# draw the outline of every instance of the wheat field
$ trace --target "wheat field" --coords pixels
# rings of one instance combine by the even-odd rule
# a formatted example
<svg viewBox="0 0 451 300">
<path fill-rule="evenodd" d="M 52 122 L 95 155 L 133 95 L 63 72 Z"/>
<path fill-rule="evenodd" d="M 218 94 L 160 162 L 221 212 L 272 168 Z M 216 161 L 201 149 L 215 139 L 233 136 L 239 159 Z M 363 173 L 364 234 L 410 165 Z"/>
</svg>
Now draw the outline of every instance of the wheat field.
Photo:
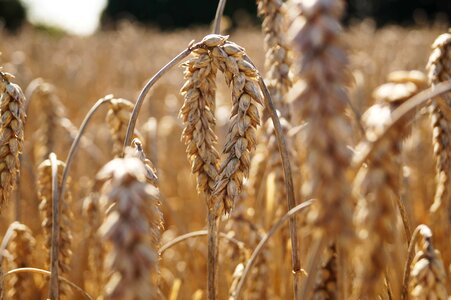
<svg viewBox="0 0 451 300">
<path fill-rule="evenodd" d="M 86 37 L 53 34 L 25 26 L 15 34 L 0 30 L 0 189 L 1 277 L 0 292 L 2 299 L 317 299 L 451 299 L 451 132 L 451 32 L 445 23 L 405 27 L 393 26 L 377 28 L 371 19 L 340 27 L 343 1 L 283 1 L 258 0 L 258 8 L 263 26 L 229 29 L 213 34 L 211 28 L 202 27 L 165 32 L 124 21 L 114 30 L 98 32 Z M 146 84 L 156 74 L 162 76 Z M 162 68 L 175 57 L 169 68 Z"/>
</svg>

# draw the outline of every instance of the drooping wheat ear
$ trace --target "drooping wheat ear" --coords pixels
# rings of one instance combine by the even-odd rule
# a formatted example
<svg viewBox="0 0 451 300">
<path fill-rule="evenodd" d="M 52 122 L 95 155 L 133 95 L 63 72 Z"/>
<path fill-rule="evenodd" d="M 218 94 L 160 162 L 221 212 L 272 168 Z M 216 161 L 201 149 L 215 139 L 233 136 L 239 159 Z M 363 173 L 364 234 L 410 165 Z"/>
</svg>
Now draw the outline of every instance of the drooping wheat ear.
<svg viewBox="0 0 451 300">
<path fill-rule="evenodd" d="M 213 191 L 218 172 L 219 155 L 215 147 L 217 141 L 217 137 L 214 131 L 216 122 L 215 113 L 215 97 L 217 68 L 213 62 L 208 49 L 198 49 L 193 52 L 193 57 L 183 64 L 184 69 L 184 76 L 186 81 L 180 91 L 185 100 L 179 114 L 185 125 L 182 135 L 182 138 L 187 146 L 186 151 L 188 158 L 191 163 L 191 168 L 192 172 L 197 174 L 197 188 L 198 192 L 203 192 L 207 197 L 207 204 L 210 209 L 212 205 L 210 198 Z"/>
<path fill-rule="evenodd" d="M 160 237 L 160 230 L 162 226 L 162 215 L 159 209 L 159 190 L 146 182 L 146 170 L 142 162 L 137 158 L 126 157 L 122 159 L 118 158 L 111 161 L 98 173 L 97 179 L 103 181 L 107 180 L 104 186 L 101 200 L 105 206 L 110 206 L 107 217 L 98 231 L 103 239 L 111 242 L 112 248 L 107 257 L 105 266 L 110 276 L 104 291 L 105 299 L 157 299 L 159 293 L 157 284 L 158 262 L 158 254 L 157 249 Z"/>
<path fill-rule="evenodd" d="M 53 201 L 52 192 L 52 169 L 50 160 L 48 159 L 40 164 L 38 168 L 38 176 L 37 181 L 38 193 L 38 197 L 40 201 L 39 208 L 41 214 L 43 231 L 46 241 L 44 246 L 48 256 L 48 264 L 50 264 L 50 251 L 52 236 L 52 205 Z M 60 205 L 61 209 L 60 214 L 60 231 L 58 265 L 60 276 L 67 277 L 70 271 L 70 265 L 72 257 L 72 249 L 71 251 L 72 241 L 71 225 L 73 217 L 72 213 L 69 209 L 69 204 L 72 199 L 71 192 L 67 189 L 70 184 L 70 179 L 66 183 L 66 191 L 63 199 L 60 199 Z M 65 165 L 62 161 L 58 161 L 58 187 L 61 183 L 63 170 Z M 67 295 L 70 294 L 70 287 L 62 282 L 61 283 L 61 294 Z"/>
<path fill-rule="evenodd" d="M 97 232 L 101 225 L 104 215 L 101 210 L 99 201 L 100 199 L 100 195 L 97 191 L 93 191 L 83 200 L 83 214 L 87 222 L 88 227 L 87 240 L 87 246 L 89 250 L 88 259 L 88 271 L 89 281 L 92 287 L 94 296 L 100 296 L 105 282 L 105 273 L 103 267 L 103 262 L 105 258 L 105 247 Z"/>
<path fill-rule="evenodd" d="M 24 107 L 25 98 L 19 86 L 10 82 L 14 77 L 11 75 L 0 71 L 0 112 L 1 116 L 0 141 L 0 207 L 9 200 L 11 191 L 16 187 L 16 180 L 20 167 L 19 154 L 22 150 L 24 134 L 24 125 L 26 117 Z"/>
<path fill-rule="evenodd" d="M 257 104 L 262 104 L 263 98 L 262 93 L 258 84 L 258 72 L 256 68 L 245 59 L 245 50 L 234 43 L 218 38 L 218 36 L 210 35 L 205 38 L 205 44 L 209 47 L 214 62 L 222 73 L 223 72 L 226 82 L 232 88 L 232 111 L 229 128 L 223 151 L 226 157 L 221 165 L 215 186 L 213 194 L 218 199 L 222 200 L 222 208 L 225 213 L 230 213 L 240 193 L 243 183 L 244 178 L 249 176 L 250 158 L 250 152 L 256 147 L 256 128 L 260 123 L 260 119 Z M 212 46 L 209 45 L 211 39 Z M 220 40 L 217 42 L 212 42 L 215 40 Z"/>
<path fill-rule="evenodd" d="M 425 227 L 420 232 L 423 238 L 416 253 L 412 263 L 409 286 L 409 295 L 411 300 L 429 299 L 446 300 L 448 299 L 448 295 L 446 287 L 446 275 L 445 268 L 441 259 L 440 252 L 433 247 L 432 242 L 432 234 L 429 228 Z"/>
<path fill-rule="evenodd" d="M 156 174 L 156 170 L 153 164 L 146 156 L 144 152 L 142 143 L 141 142 L 138 138 L 134 138 L 132 141 L 132 147 L 127 148 L 126 151 L 126 156 L 135 157 L 141 160 L 143 163 L 146 170 L 146 178 L 147 182 L 155 186 L 158 186 L 158 178 Z"/>
<path fill-rule="evenodd" d="M 358 201 L 354 218 L 357 234 L 361 244 L 355 249 L 356 281 L 355 292 L 357 296 L 367 299 L 375 299 L 380 291 L 379 289 L 382 285 L 381 279 L 385 269 L 393 258 L 389 256 L 385 250 L 386 242 L 392 242 L 398 237 L 393 227 L 397 222 L 396 204 L 399 200 L 398 192 L 400 188 L 399 177 L 400 173 L 399 157 L 403 140 L 409 132 L 407 125 L 413 116 L 407 114 L 401 121 L 386 134 L 383 140 L 368 159 L 367 166 L 361 168 L 356 176 L 353 186 L 353 191 Z M 367 143 L 376 140 L 391 121 L 392 112 L 406 100 L 424 88 L 425 82 L 414 84 L 414 80 L 408 80 L 409 76 L 400 77 L 401 73 L 390 75 L 389 79 L 396 82 L 387 83 L 380 86 L 373 93 L 376 103 L 363 114 L 362 119 L 367 139 L 356 148 L 361 150 Z M 407 218 L 402 211 L 403 206 L 399 204 L 408 240 L 410 237 L 410 231 Z"/>
<path fill-rule="evenodd" d="M 334 299 L 338 299 L 337 271 L 337 254 L 335 245 L 332 245 L 326 249 L 326 253 L 323 264 L 321 265 L 321 269 L 318 274 L 317 279 L 312 298 L 313 300 Z"/>
<path fill-rule="evenodd" d="M 291 65 L 290 49 L 284 38 L 284 32 L 286 31 L 284 19 L 283 0 L 257 0 L 258 6 L 258 13 L 263 18 L 262 29 L 265 35 L 265 64 L 267 85 L 270 92 L 276 108 L 282 112 L 282 116 L 289 119 L 289 111 L 286 102 L 285 96 L 293 84 L 289 76 L 289 72 Z"/>
<path fill-rule="evenodd" d="M 335 236 L 340 239 L 351 234 L 351 205 L 349 187 L 346 177 L 346 171 L 350 162 L 350 153 L 347 148 L 351 131 L 350 121 L 345 118 L 347 96 L 343 87 L 348 81 L 349 75 L 346 71 L 347 57 L 341 45 L 339 38 L 342 31 L 339 21 L 343 11 L 344 2 L 340 0 L 320 1 L 322 0 L 302 1 L 295 1 L 291 4 L 290 10 L 297 13 L 289 28 L 288 35 L 296 56 L 294 64 L 294 75 L 297 81 L 290 93 L 293 105 L 297 114 L 292 116 L 294 126 L 301 120 L 309 123 L 304 130 L 303 140 L 302 144 L 308 149 L 305 156 L 305 169 L 302 190 L 306 198 L 319 198 L 318 204 L 310 210 L 308 219 L 318 228 L 322 228 L 329 236 Z"/>
<path fill-rule="evenodd" d="M 11 255 L 11 258 L 8 263 L 9 269 L 28 267 L 32 266 L 32 260 L 35 244 L 35 240 L 30 229 L 26 225 L 16 222 L 10 225 L 14 227 L 14 230 L 10 242 L 8 245 L 8 251 Z M 33 278 L 30 274 L 18 273 L 9 277 L 7 284 L 8 288 L 7 293 L 7 299 L 33 299 L 37 292 Z"/>
<path fill-rule="evenodd" d="M 192 171 L 198 174 L 198 189 L 205 192 L 209 199 L 220 199 L 224 212 L 229 213 L 241 190 L 244 177 L 248 177 L 250 161 L 250 152 L 256 145 L 255 131 L 260 122 L 256 104 L 262 102 L 262 94 L 257 81 L 258 73 L 254 66 L 244 58 L 246 53 L 243 48 L 227 40 L 226 36 L 212 34 L 205 37 L 202 41 L 203 47 L 194 51 L 194 58 L 185 63 L 185 76 L 187 81 L 182 89 L 185 101 L 180 113 L 186 126 L 183 136 L 187 145 L 187 153 L 192 163 Z M 213 131 L 215 122 L 214 85 L 217 68 L 223 73 L 227 83 L 232 89 L 232 112 L 229 130 L 223 152 L 226 156 L 218 171 L 217 164 L 220 159 L 214 146 L 217 138 Z M 212 208 L 213 202 L 209 200 L 208 207 Z"/>
<path fill-rule="evenodd" d="M 106 116 L 106 121 L 109 126 L 111 134 L 113 141 L 113 153 L 116 158 L 122 153 L 122 149 L 124 141 L 129 120 L 134 106 L 133 103 L 128 100 L 118 98 L 120 99 L 112 99 L 109 103 L 109 109 Z M 140 135 L 135 131 L 134 136 L 136 137 Z"/>
<path fill-rule="evenodd" d="M 58 125 L 58 119 L 63 113 L 59 104 L 59 100 L 56 95 L 54 86 L 47 83 L 41 83 L 35 88 L 34 92 L 30 97 L 30 101 L 34 97 L 42 109 L 42 114 L 39 114 L 39 128 L 34 135 L 37 139 L 34 149 L 34 161 L 39 163 L 46 159 L 51 152 L 55 152 L 56 140 L 56 129 Z"/>
<path fill-rule="evenodd" d="M 451 164 L 450 160 L 451 154 L 451 133 L 450 124 L 451 120 L 446 117 L 445 110 L 451 111 L 451 96 L 432 101 L 430 108 L 432 122 L 434 154 L 436 159 L 436 180 L 437 184 L 433 203 L 431 207 L 431 212 L 437 212 L 443 206 L 443 211 L 451 210 L 451 203 L 449 188 L 450 188 Z M 450 80 L 451 78 L 451 33 L 446 33 L 439 36 L 434 42 L 432 46 L 433 50 L 429 58 L 427 65 L 429 81 L 432 86 L 440 82 Z"/>
</svg>

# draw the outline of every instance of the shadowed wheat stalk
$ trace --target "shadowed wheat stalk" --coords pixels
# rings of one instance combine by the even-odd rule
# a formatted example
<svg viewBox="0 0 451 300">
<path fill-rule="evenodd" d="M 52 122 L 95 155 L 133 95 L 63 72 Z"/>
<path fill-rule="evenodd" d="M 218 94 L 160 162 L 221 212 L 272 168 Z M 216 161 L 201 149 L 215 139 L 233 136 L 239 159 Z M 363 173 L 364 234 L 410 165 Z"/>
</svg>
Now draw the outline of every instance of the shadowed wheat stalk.
<svg viewBox="0 0 451 300">
<path fill-rule="evenodd" d="M 127 157 L 123 159 L 114 159 L 102 168 L 97 175 L 98 180 L 107 181 L 104 186 L 102 200 L 104 207 L 110 206 L 107 216 L 99 230 L 101 237 L 112 244 L 112 248 L 105 262 L 105 266 L 109 276 L 104 292 L 105 299 L 157 299 L 159 294 L 157 281 L 159 256 L 157 251 L 162 225 L 162 215 L 159 209 L 159 190 L 146 182 L 146 170 L 142 162 L 136 158 Z"/>
<path fill-rule="evenodd" d="M 10 82 L 14 77 L 8 73 L 0 72 L 0 115 L 1 113 L 0 143 L 0 206 L 6 203 L 10 198 L 11 191 L 16 187 L 16 180 L 20 167 L 19 155 L 22 151 L 24 135 L 24 124 L 26 117 L 24 109 L 25 98 L 19 86 Z"/>
</svg>

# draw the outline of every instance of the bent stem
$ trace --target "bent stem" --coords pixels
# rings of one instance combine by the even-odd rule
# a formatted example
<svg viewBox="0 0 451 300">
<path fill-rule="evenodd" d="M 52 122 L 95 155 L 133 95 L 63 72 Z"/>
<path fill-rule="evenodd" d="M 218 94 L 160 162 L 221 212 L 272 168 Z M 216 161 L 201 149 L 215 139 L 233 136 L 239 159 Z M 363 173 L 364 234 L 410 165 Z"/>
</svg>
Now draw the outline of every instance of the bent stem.
<svg viewBox="0 0 451 300">
<path fill-rule="evenodd" d="M 4 274 L 1 280 L 10 275 L 16 274 L 19 273 L 34 273 L 41 274 L 47 276 L 52 276 L 52 273 L 46 270 L 41 269 L 37 268 L 28 267 L 24 268 L 19 268 L 11 270 Z M 71 281 L 59 275 L 58 279 L 66 283 L 70 286 L 75 290 L 76 290 L 87 299 L 92 300 L 94 299 L 85 291 L 80 287 Z"/>
<path fill-rule="evenodd" d="M 410 266 L 414 257 L 415 253 L 414 252 L 416 243 L 421 234 L 423 236 L 428 237 L 432 237 L 432 234 L 430 230 L 426 225 L 422 224 L 419 224 L 414 231 L 410 240 L 408 251 L 407 259 L 404 268 L 403 282 L 401 294 L 401 298 L 402 300 L 406 300 L 408 295 L 408 285 L 410 278 Z"/>
<path fill-rule="evenodd" d="M 60 207 L 60 202 L 58 196 L 57 159 L 55 154 L 51 153 L 49 157 L 51 165 L 52 179 L 52 234 L 51 241 L 50 270 L 51 274 L 50 279 L 49 293 L 49 297 L 51 300 L 55 300 L 59 299 L 59 287 L 58 272 L 59 274 L 58 265 L 59 243 L 60 229 L 59 223 Z"/>
<path fill-rule="evenodd" d="M 289 211 L 276 222 L 271 228 L 265 236 L 261 239 L 259 243 L 256 247 L 251 256 L 247 262 L 242 274 L 241 278 L 235 290 L 231 295 L 231 299 L 238 300 L 240 296 L 249 274 L 258 256 L 261 252 L 270 239 L 282 226 L 290 218 L 311 205 L 315 200 L 311 199 L 300 204 L 295 207 Z M 295 299 L 300 299 L 299 297 Z"/>
<path fill-rule="evenodd" d="M 268 110 L 274 126 L 276 136 L 280 154 L 281 155 L 282 165 L 284 172 L 284 179 L 287 196 L 287 202 L 289 210 L 293 209 L 296 205 L 294 193 L 293 181 L 291 168 L 287 146 L 286 142 L 278 116 L 270 94 L 268 89 L 264 82 L 263 78 L 259 75 L 259 84 L 263 92 L 265 101 L 265 105 Z M 300 295 L 300 273 L 301 269 L 299 253 L 299 249 L 296 218 L 293 214 L 290 218 L 289 224 L 291 245 L 292 249 L 291 253 L 292 255 L 292 270 L 294 277 L 294 284 L 293 284 L 295 299 L 299 299 Z"/>
<path fill-rule="evenodd" d="M 65 187 L 69 171 L 71 167 L 73 159 L 84 132 L 86 129 L 95 112 L 104 104 L 111 101 L 114 97 L 111 95 L 107 95 L 96 102 L 89 111 L 85 117 L 79 129 L 78 133 L 73 142 L 69 151 L 68 155 L 66 159 L 65 165 L 62 176 L 60 191 L 60 199 L 64 199 Z"/>
<path fill-rule="evenodd" d="M 226 0 L 219 0 L 218 6 L 216 12 L 214 22 L 214 26 L 213 33 L 216 34 L 220 34 L 220 32 L 221 20 L 223 15 L 226 2 Z"/>
<path fill-rule="evenodd" d="M 185 58 L 194 50 L 201 47 L 204 44 L 201 42 L 194 44 L 194 41 L 191 41 L 189 45 L 186 49 L 181 52 L 169 62 L 154 75 L 146 84 L 141 91 L 136 102 L 131 115 L 128 125 L 125 140 L 124 139 L 123 153 L 124 155 L 125 148 L 131 143 L 132 135 L 134 131 L 136 124 L 139 112 L 146 96 L 153 85 L 166 73 L 174 66 L 179 63 Z"/>
</svg>

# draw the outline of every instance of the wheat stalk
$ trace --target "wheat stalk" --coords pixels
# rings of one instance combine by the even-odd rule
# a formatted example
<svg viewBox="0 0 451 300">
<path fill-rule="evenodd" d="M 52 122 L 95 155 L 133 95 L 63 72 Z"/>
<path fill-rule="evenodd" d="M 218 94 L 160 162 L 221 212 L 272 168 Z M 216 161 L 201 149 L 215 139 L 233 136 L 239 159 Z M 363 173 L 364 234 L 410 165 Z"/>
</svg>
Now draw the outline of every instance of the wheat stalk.
<svg viewBox="0 0 451 300">
<path fill-rule="evenodd" d="M 140 159 L 128 157 L 123 159 L 116 159 L 105 165 L 97 175 L 97 179 L 103 181 L 108 180 L 104 187 L 102 199 L 105 206 L 115 205 L 109 209 L 107 216 L 99 230 L 99 232 L 103 239 L 109 241 L 113 247 L 107 257 L 106 264 L 109 275 L 109 279 L 104 292 L 105 299 L 157 299 L 159 293 L 156 281 L 158 269 L 158 254 L 157 250 L 162 226 L 162 217 L 159 207 L 159 198 L 158 189 L 146 182 L 146 170 Z"/>
<path fill-rule="evenodd" d="M 22 151 L 24 134 L 24 125 L 26 117 L 24 106 L 25 98 L 19 86 L 10 82 L 14 77 L 8 73 L 0 72 L 0 115 L 1 113 L 0 143 L 0 206 L 4 204 L 9 200 L 11 192 L 16 187 L 16 179 L 20 169 L 20 164 L 19 155 Z"/>
</svg>

